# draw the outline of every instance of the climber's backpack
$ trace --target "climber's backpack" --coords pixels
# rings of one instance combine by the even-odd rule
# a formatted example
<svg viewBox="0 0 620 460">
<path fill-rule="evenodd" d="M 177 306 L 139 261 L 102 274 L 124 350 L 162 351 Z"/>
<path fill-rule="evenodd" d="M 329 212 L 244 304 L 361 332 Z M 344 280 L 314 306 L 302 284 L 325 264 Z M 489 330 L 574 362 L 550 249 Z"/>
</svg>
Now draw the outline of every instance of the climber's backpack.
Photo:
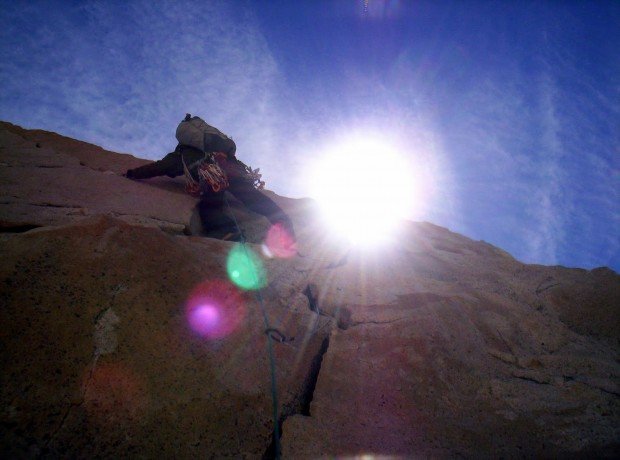
<svg viewBox="0 0 620 460">
<path fill-rule="evenodd" d="M 185 118 L 178 126 L 176 132 L 176 138 L 180 144 L 195 148 L 205 152 L 219 151 L 218 146 L 225 145 L 228 147 L 224 153 L 229 153 L 228 149 L 233 151 L 231 152 L 234 156 L 234 149 L 230 147 L 235 145 L 231 138 L 216 128 L 207 123 L 199 117 L 186 114 Z"/>
<path fill-rule="evenodd" d="M 190 173 L 196 165 L 187 166 L 183 160 L 188 192 L 195 195 L 202 190 L 200 183 L 209 183 L 211 189 L 217 192 L 226 189 L 229 185 L 226 175 L 214 160 L 213 154 L 220 152 L 225 153 L 229 160 L 237 163 L 244 171 L 246 179 L 257 189 L 263 189 L 265 184 L 258 169 L 253 169 L 235 158 L 236 146 L 232 138 L 207 123 L 199 117 L 187 113 L 185 119 L 177 126 L 176 135 L 179 144 L 198 149 L 206 154 L 204 160 L 200 162 L 199 175 L 199 183 Z"/>
</svg>

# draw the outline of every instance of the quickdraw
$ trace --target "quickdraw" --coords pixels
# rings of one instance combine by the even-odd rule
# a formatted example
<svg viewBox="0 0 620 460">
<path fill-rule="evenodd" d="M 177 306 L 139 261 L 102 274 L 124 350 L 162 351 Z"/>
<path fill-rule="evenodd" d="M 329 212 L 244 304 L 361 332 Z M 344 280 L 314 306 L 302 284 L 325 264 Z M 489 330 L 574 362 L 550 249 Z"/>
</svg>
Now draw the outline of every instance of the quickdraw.
<svg viewBox="0 0 620 460">
<path fill-rule="evenodd" d="M 186 191 L 193 196 L 199 196 L 203 190 L 202 184 L 207 183 L 214 192 L 219 192 L 228 188 L 229 184 L 226 174 L 217 163 L 208 163 L 206 155 L 205 158 L 199 161 L 197 167 L 198 181 L 195 180 L 192 175 L 183 158 L 182 159 L 185 179 Z"/>
<path fill-rule="evenodd" d="M 243 167 L 248 179 L 253 185 L 257 190 L 263 190 L 265 186 L 265 182 L 261 180 L 262 176 L 259 172 L 260 168 L 253 169 L 241 161 L 236 158 L 237 163 Z"/>
<path fill-rule="evenodd" d="M 246 172 L 249 178 L 252 182 L 255 188 L 259 190 L 263 190 L 265 185 L 265 182 L 261 180 L 262 176 L 263 175 L 259 173 L 260 169 L 261 168 L 257 168 L 253 170 L 248 166 L 244 165 L 246 169 Z"/>
<path fill-rule="evenodd" d="M 214 192 L 218 192 L 224 190 L 229 187 L 229 183 L 227 177 L 225 173 L 218 164 L 204 163 L 198 167 L 198 173 L 201 178 L 208 183 Z"/>
<path fill-rule="evenodd" d="M 229 187 L 229 181 L 226 173 L 218 163 L 218 161 L 228 161 L 225 153 L 215 152 L 212 154 L 207 154 L 203 159 L 191 164 L 188 168 L 182 156 L 183 169 L 184 171 L 186 191 L 193 196 L 199 196 L 204 190 L 202 184 L 208 184 L 211 189 L 215 192 L 219 192 L 225 190 Z M 247 180 L 258 190 L 264 190 L 265 184 L 260 173 L 260 168 L 253 169 L 249 166 L 235 158 L 234 160 L 242 167 Z M 190 171 L 195 167 L 198 175 L 198 182 L 192 175 Z"/>
</svg>

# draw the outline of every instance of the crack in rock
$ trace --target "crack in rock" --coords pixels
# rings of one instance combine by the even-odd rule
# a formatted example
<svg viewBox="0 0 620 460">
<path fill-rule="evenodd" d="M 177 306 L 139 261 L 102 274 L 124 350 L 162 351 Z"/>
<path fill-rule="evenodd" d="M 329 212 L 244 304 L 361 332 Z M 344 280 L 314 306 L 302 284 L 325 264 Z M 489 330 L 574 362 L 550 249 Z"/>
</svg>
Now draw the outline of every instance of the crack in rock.
<svg viewBox="0 0 620 460">
<path fill-rule="evenodd" d="M 302 293 L 307 297 L 309 303 L 309 307 L 311 311 L 315 312 L 320 314 L 318 299 L 318 289 L 316 285 L 310 282 L 306 287 Z"/>
<path fill-rule="evenodd" d="M 157 227 L 161 230 L 169 234 L 178 235 L 188 235 L 187 225 L 180 222 L 176 222 L 162 219 L 156 217 L 137 214 L 132 214 L 116 212 L 112 212 L 108 214 L 117 218 L 129 218 L 136 219 L 129 223 L 142 225 L 144 223 L 153 225 Z"/>
<path fill-rule="evenodd" d="M 518 379 L 543 385 L 547 385 L 551 384 L 551 380 L 548 376 L 536 374 L 531 372 L 519 371 L 513 371 L 511 375 Z"/>
<path fill-rule="evenodd" d="M 328 334 L 323 340 L 319 349 L 319 350 L 313 359 L 311 363 L 309 371 L 304 383 L 304 390 L 301 396 L 301 407 L 300 414 L 303 415 L 310 416 L 310 405 L 313 399 L 315 390 L 322 364 L 323 358 L 329 348 L 330 338 Z"/>
<path fill-rule="evenodd" d="M 351 311 L 345 307 L 335 307 L 335 313 L 331 314 L 325 310 L 321 310 L 319 303 L 319 288 L 313 283 L 309 283 L 302 293 L 307 297 L 308 301 L 309 309 L 314 312 L 319 316 L 323 316 L 335 320 L 338 328 L 344 330 L 351 326 Z"/>
<path fill-rule="evenodd" d="M 379 325 L 390 324 L 407 319 L 406 317 L 402 317 L 400 318 L 396 318 L 392 320 L 380 321 L 357 321 L 353 322 L 348 326 L 351 327 L 355 327 L 361 325 Z"/>
<path fill-rule="evenodd" d="M 563 376 L 565 381 L 573 381 L 578 382 L 589 387 L 600 391 L 604 393 L 612 395 L 617 397 L 620 396 L 620 392 L 617 387 L 614 383 L 605 379 L 602 380 L 598 379 L 593 379 L 588 377 L 574 376 Z"/>
<path fill-rule="evenodd" d="M 553 283 L 553 278 L 549 277 L 548 277 L 540 283 L 539 284 L 534 292 L 538 295 L 556 286 L 560 285 L 560 283 L 558 282 Z"/>
<path fill-rule="evenodd" d="M 347 330 L 353 324 L 351 319 L 352 315 L 351 311 L 345 307 L 337 307 L 335 312 L 332 314 L 325 312 L 320 312 L 320 315 L 330 318 L 336 321 L 336 325 L 339 329 L 343 330 Z"/>
<path fill-rule="evenodd" d="M 276 453 L 276 448 L 282 435 L 282 428 L 285 421 L 289 416 L 298 415 L 310 416 L 310 405 L 313 399 L 315 390 L 323 359 L 323 358 L 329 347 L 330 336 L 326 335 L 321 344 L 317 353 L 312 359 L 307 373 L 302 384 L 299 392 L 295 398 L 289 403 L 282 407 L 282 411 L 277 422 L 279 437 L 277 440 L 275 430 L 272 433 L 272 438 L 271 442 L 263 454 L 262 459 L 269 460 L 279 457 L 280 453 Z M 319 306 L 319 292 L 318 287 L 314 284 L 310 282 L 301 293 L 307 297 L 309 309 L 313 312 L 317 314 L 317 320 L 321 315 L 331 317 L 330 315 L 321 312 Z M 319 331 L 314 330 L 312 336 Z"/>
<path fill-rule="evenodd" d="M 289 417 L 293 415 L 297 415 L 310 416 L 310 405 L 313 399 L 315 390 L 322 364 L 323 358 L 329 347 L 330 337 L 328 334 L 323 340 L 317 353 L 311 361 L 310 367 L 302 386 L 302 390 L 296 400 L 284 407 L 278 421 L 279 435 L 281 439 L 282 435 L 282 429 L 284 421 Z M 276 458 L 276 442 L 275 431 L 272 435 L 272 440 L 263 455 L 263 460 L 270 460 Z"/>
<path fill-rule="evenodd" d="M 70 402 L 69 406 L 65 412 L 58 426 L 50 435 L 46 442 L 44 443 L 42 448 L 39 453 L 39 458 L 50 454 L 49 450 L 49 446 L 64 426 L 70 414 L 73 409 L 82 405 L 86 392 L 85 388 L 82 393 L 82 397 L 79 403 Z"/>
<path fill-rule="evenodd" d="M 514 354 L 510 353 L 506 353 L 495 349 L 488 349 L 487 352 L 493 357 L 507 364 L 514 365 L 518 364 L 517 363 L 517 358 Z"/>
<path fill-rule="evenodd" d="M 78 209 L 83 207 L 81 205 L 61 204 L 48 203 L 44 202 L 45 203 L 28 203 L 29 205 L 39 207 L 44 207 L 61 208 L 65 208 Z"/>
<path fill-rule="evenodd" d="M 24 233 L 31 230 L 42 227 L 41 225 L 33 224 L 12 224 L 8 223 L 4 225 L 0 224 L 0 233 Z"/>
</svg>

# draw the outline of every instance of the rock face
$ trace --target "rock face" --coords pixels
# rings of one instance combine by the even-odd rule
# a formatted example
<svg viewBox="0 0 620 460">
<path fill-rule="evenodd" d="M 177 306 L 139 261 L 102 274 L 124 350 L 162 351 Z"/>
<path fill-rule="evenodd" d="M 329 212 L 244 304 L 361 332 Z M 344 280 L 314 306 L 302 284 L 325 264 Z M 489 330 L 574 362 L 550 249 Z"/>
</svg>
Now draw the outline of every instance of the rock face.
<svg viewBox="0 0 620 460">
<path fill-rule="evenodd" d="M 269 352 L 263 310 L 272 328 L 282 453 L 284 458 L 323 458 L 360 456 L 431 457 L 614 456 L 620 446 L 620 276 L 608 269 L 586 270 L 524 265 L 499 249 L 427 223 L 404 223 L 395 243 L 374 253 L 346 247 L 323 228 L 310 200 L 293 200 L 271 195 L 293 218 L 299 238 L 299 255 L 290 259 L 260 259 L 267 285 L 258 292 L 236 288 L 229 280 L 231 254 L 241 249 L 236 244 L 199 236 L 194 199 L 184 194 L 182 181 L 164 178 L 138 182 L 123 178 L 120 173 L 145 161 L 57 135 L 1 123 L 0 128 L 0 267 L 1 325 L 0 453 L 8 458 L 105 457 L 268 457 L 274 454 Z M 250 241 L 245 250 L 258 254 L 269 224 L 236 204 L 233 210 Z M 215 297 L 215 306 L 192 311 L 193 299 Z"/>
</svg>

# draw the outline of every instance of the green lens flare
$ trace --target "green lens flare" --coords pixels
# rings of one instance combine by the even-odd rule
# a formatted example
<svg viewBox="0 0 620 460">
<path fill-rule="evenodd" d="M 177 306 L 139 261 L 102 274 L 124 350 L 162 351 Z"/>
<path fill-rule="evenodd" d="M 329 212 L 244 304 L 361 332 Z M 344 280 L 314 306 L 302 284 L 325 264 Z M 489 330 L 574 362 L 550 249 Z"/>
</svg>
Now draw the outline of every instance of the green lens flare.
<svg viewBox="0 0 620 460">
<path fill-rule="evenodd" d="M 231 281 L 239 287 L 245 290 L 253 290 L 262 288 L 267 284 L 265 270 L 262 262 L 258 256 L 249 248 L 240 244 L 236 244 L 229 253 L 227 261 L 227 272 Z"/>
</svg>

